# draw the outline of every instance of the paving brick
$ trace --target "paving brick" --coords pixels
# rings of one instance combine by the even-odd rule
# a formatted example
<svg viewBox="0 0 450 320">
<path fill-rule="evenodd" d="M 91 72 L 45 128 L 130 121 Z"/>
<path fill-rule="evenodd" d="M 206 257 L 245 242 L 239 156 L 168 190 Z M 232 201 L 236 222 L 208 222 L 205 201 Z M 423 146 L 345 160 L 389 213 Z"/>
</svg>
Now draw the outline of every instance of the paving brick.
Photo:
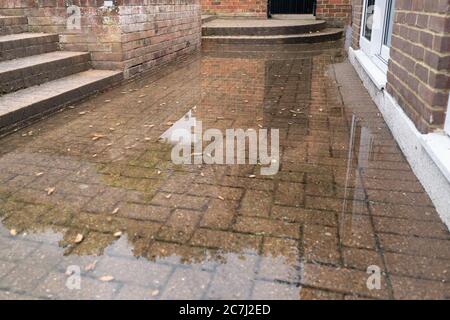
<svg viewBox="0 0 450 320">
<path fill-rule="evenodd" d="M 227 229 L 231 226 L 232 222 L 235 217 L 237 213 L 237 207 L 239 203 L 235 201 L 222 200 L 218 199 L 213 199 L 208 205 L 208 207 L 201 220 L 200 225 L 202 227 L 217 229 Z"/>
<path fill-rule="evenodd" d="M 239 212 L 242 215 L 249 216 L 264 217 L 268 217 L 270 213 L 271 205 L 272 201 L 271 194 L 267 192 L 255 190 L 247 190 L 243 198 Z"/>
<path fill-rule="evenodd" d="M 299 293 L 301 289 L 298 286 L 275 282 L 257 281 L 253 288 L 253 292 L 252 299 L 261 300 L 297 300 L 299 297 Z"/>
<path fill-rule="evenodd" d="M 158 233 L 157 238 L 168 241 L 185 243 L 191 238 L 201 218 L 200 212 L 189 210 L 184 210 L 176 209 L 171 215 L 165 224 L 163 225 Z"/>
<path fill-rule="evenodd" d="M 449 299 L 449 284 L 437 281 L 424 280 L 404 277 L 392 276 L 391 281 L 395 298 L 403 300 L 422 300 Z"/>
<path fill-rule="evenodd" d="M 207 288 L 208 284 L 211 280 L 211 276 L 208 272 L 196 270 L 191 269 L 179 268 L 172 274 L 164 290 L 161 294 L 161 299 L 170 299 L 174 300 L 185 299 L 199 299 L 203 297 Z"/>
<path fill-rule="evenodd" d="M 309 286 L 341 292 L 347 292 L 353 294 L 371 297 L 382 298 L 388 298 L 389 296 L 386 282 L 383 276 L 381 280 L 381 289 L 379 290 L 375 289 L 371 290 L 368 289 L 366 283 L 369 276 L 367 273 L 350 269 L 337 269 L 325 266 L 310 264 L 306 264 L 304 267 L 304 276 L 303 283 Z"/>
<path fill-rule="evenodd" d="M 298 224 L 275 220 L 266 219 L 258 218 L 244 217 L 240 217 L 236 220 L 236 224 L 232 227 L 237 231 L 259 235 L 269 235 L 273 236 L 286 237 L 298 239 L 300 236 L 300 229 Z"/>
</svg>

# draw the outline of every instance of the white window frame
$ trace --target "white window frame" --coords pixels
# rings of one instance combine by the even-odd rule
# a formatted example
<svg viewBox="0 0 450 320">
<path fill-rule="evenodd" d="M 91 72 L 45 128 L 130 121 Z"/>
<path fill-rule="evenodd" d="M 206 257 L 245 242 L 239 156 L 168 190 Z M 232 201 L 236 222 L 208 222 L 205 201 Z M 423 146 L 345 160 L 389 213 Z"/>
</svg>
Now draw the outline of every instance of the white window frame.
<svg viewBox="0 0 450 320">
<path fill-rule="evenodd" d="M 450 93 L 449 95 L 447 109 L 446 118 L 444 126 L 444 130 L 450 137 Z"/>
<path fill-rule="evenodd" d="M 375 4 L 373 18 L 373 27 L 370 41 L 364 36 L 367 5 L 367 0 L 363 0 L 363 9 L 361 23 L 360 42 L 360 46 L 362 50 L 371 60 L 374 64 L 386 74 L 388 69 L 388 62 L 390 55 L 390 48 L 384 44 L 384 39 L 386 32 L 387 23 L 386 19 L 388 12 L 387 0 L 375 0 Z M 395 17 L 392 16 L 389 18 L 393 19 Z"/>
</svg>

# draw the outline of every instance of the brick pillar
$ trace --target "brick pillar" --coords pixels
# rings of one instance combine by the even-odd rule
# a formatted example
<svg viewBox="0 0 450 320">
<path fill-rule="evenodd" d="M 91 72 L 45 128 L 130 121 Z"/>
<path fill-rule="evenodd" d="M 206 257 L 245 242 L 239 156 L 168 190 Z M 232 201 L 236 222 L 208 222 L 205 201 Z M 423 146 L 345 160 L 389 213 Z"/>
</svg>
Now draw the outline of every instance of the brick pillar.
<svg viewBox="0 0 450 320">
<path fill-rule="evenodd" d="M 390 52 L 391 58 L 389 64 L 387 90 L 397 101 L 416 126 L 420 132 L 426 133 L 438 128 L 443 128 L 450 85 L 450 27 L 449 0 L 419 0 L 415 1 L 397 0 L 392 40 L 392 46 Z"/>
<path fill-rule="evenodd" d="M 356 50 L 360 48 L 359 40 L 360 36 L 362 19 L 363 4 L 363 0 L 352 0 L 352 42 L 351 44 L 352 48 Z"/>
<path fill-rule="evenodd" d="M 30 31 L 59 33 L 61 46 L 63 50 L 91 52 L 93 67 L 101 69 L 109 69 L 124 70 L 126 77 L 158 67 L 185 54 L 198 50 L 201 44 L 201 23 L 200 0 L 133 0 L 113 0 L 113 7 L 104 7 L 104 0 L 0 0 L 0 13 L 12 15 L 18 14 L 27 16 Z M 80 13 L 79 28 L 71 29 L 66 26 L 72 13 L 67 11 L 69 6 L 76 6 Z"/>
<path fill-rule="evenodd" d="M 327 21 L 329 25 L 333 26 L 342 27 L 350 23 L 351 19 L 352 5 L 352 0 L 317 0 L 316 15 L 318 19 L 322 19 Z"/>
</svg>

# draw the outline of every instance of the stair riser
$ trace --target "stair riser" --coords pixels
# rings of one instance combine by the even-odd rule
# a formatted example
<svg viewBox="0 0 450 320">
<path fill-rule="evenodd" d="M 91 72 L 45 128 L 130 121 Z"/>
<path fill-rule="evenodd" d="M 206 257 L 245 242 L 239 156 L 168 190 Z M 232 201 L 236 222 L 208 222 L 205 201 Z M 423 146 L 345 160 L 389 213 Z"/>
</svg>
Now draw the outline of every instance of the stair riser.
<svg viewBox="0 0 450 320">
<path fill-rule="evenodd" d="M 40 64 L 35 66 L 18 69 L 7 72 L 0 73 L 0 94 L 7 94 L 22 89 L 37 85 L 90 69 L 91 67 L 89 53 L 81 56 L 72 57 L 55 61 Z"/>
<path fill-rule="evenodd" d="M 224 28 L 216 27 L 202 27 L 202 35 L 207 36 L 238 36 L 243 35 L 254 36 L 277 35 L 302 34 L 313 32 L 320 31 L 326 28 L 326 22 L 317 23 L 308 25 L 289 26 L 269 27 L 235 27 Z"/>
<path fill-rule="evenodd" d="M 37 38 L 33 38 L 0 42 L 0 62 L 3 61 L 15 59 L 55 51 L 59 49 L 59 39 L 58 35 L 50 35 Z"/>
<path fill-rule="evenodd" d="M 55 112 L 69 105 L 73 104 L 99 92 L 107 89 L 120 83 L 123 79 L 123 74 L 117 74 L 117 75 L 98 81 L 64 93 L 46 100 L 31 104 L 26 107 L 20 109 L 1 116 L 0 117 L 0 136 L 39 120 L 47 115 Z"/>
<path fill-rule="evenodd" d="M 20 33 L 27 32 L 28 30 L 27 18 L 25 17 L 1 17 L 0 20 L 0 35 L 6 35 Z"/>
<path fill-rule="evenodd" d="M 240 39 L 231 38 L 213 39 L 203 38 L 201 43 L 206 45 L 211 44 L 241 44 L 260 45 L 283 44 L 290 44 L 313 43 L 317 43 L 338 40 L 342 38 L 342 33 L 332 34 L 320 35 L 308 37 L 300 37 L 280 38 L 272 39 L 274 38 L 260 39 L 250 39 L 252 38 Z"/>
</svg>

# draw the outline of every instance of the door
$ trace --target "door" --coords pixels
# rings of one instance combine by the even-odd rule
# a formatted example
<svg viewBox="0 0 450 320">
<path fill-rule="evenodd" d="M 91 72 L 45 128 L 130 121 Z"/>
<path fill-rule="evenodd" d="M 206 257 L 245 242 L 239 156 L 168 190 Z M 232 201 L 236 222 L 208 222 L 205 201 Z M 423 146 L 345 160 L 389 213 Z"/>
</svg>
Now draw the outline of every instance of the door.
<svg viewBox="0 0 450 320">
<path fill-rule="evenodd" d="M 313 14 L 314 12 L 315 0 L 270 0 L 269 8 L 270 10 L 270 14 Z"/>
</svg>

